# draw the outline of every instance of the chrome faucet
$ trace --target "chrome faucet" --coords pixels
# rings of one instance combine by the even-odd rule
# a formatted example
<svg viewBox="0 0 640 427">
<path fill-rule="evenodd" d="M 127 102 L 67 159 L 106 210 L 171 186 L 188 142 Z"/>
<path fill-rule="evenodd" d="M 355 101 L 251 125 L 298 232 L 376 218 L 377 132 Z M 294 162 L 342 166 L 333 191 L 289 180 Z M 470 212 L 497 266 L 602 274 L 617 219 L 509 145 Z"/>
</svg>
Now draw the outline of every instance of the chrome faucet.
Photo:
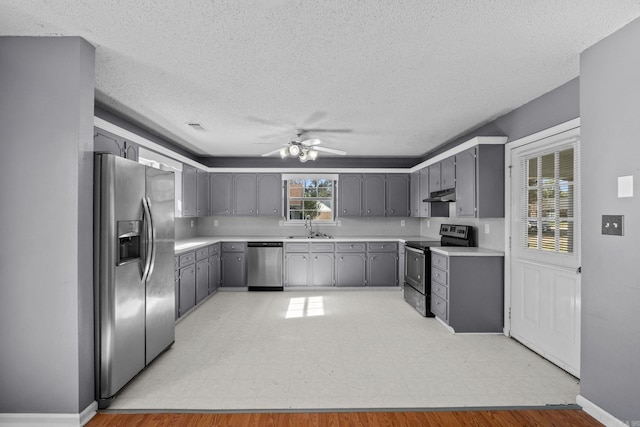
<svg viewBox="0 0 640 427">
<path fill-rule="evenodd" d="M 308 214 L 305 218 L 305 228 L 307 228 L 308 232 L 308 236 L 310 239 L 313 235 L 311 218 Z M 307 222 L 308 220 L 308 224 L 307 226 Z"/>
</svg>

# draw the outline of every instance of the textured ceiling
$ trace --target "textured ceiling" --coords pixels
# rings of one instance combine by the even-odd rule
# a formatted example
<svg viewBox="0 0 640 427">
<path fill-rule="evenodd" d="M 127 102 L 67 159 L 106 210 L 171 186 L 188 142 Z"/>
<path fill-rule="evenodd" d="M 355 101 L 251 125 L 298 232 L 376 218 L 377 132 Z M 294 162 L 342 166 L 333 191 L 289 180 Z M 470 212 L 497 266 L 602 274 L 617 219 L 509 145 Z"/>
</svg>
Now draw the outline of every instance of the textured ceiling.
<svg viewBox="0 0 640 427">
<path fill-rule="evenodd" d="M 197 154 L 219 156 L 256 156 L 275 149 L 295 136 L 296 128 L 349 129 L 348 133 L 311 133 L 306 136 L 322 138 L 326 146 L 346 150 L 350 156 L 418 156 L 462 133 L 511 110 L 578 76 L 580 52 L 640 15 L 639 0 L 454 0 L 380 1 L 342 0 L 314 1 L 272 0 L 252 1 L 230 0 L 108 0 L 0 0 L 0 35 L 82 36 L 96 47 L 96 97 L 99 102 Z M 200 122 L 206 131 L 192 130 L 186 122 Z"/>
</svg>

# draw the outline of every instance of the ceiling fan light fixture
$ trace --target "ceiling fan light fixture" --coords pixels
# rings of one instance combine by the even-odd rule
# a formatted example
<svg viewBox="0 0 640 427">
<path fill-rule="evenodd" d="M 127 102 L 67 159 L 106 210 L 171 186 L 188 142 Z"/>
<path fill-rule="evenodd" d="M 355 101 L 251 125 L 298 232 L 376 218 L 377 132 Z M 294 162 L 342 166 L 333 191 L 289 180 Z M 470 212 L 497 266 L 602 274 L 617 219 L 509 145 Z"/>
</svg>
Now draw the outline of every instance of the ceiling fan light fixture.
<svg viewBox="0 0 640 427">
<path fill-rule="evenodd" d="M 309 150 L 308 153 L 308 157 L 313 161 L 315 161 L 317 159 L 318 155 L 318 151 L 316 150 Z"/>
<path fill-rule="evenodd" d="M 307 150 L 302 150 L 299 155 L 299 158 L 300 162 L 304 163 L 305 162 L 309 159 L 309 157 L 307 153 Z"/>
<path fill-rule="evenodd" d="M 289 152 L 288 148 L 282 148 L 280 151 L 281 158 L 285 158 L 289 156 Z"/>
<path fill-rule="evenodd" d="M 300 147 L 297 145 L 293 144 L 289 146 L 288 151 L 291 156 L 298 156 L 300 153 Z"/>
</svg>

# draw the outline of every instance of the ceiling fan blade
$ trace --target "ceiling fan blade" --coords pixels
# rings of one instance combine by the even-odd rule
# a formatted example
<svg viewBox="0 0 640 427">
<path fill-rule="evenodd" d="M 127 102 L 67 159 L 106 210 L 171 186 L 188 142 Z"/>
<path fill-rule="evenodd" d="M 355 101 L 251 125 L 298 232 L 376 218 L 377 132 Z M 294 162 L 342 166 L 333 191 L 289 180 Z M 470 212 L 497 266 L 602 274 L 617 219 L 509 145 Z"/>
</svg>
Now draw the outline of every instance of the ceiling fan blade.
<svg viewBox="0 0 640 427">
<path fill-rule="evenodd" d="M 263 154 L 260 156 L 264 157 L 271 156 L 273 155 L 281 152 L 282 148 L 280 148 Z"/>
<path fill-rule="evenodd" d="M 284 123 L 253 116 L 248 116 L 247 120 L 272 127 L 284 129 L 289 129 L 295 124 L 289 123 Z"/>
<path fill-rule="evenodd" d="M 336 149 L 321 146 L 317 146 L 313 148 L 315 149 L 314 150 L 331 153 L 339 155 L 346 155 L 347 153 L 348 152 Z"/>
<path fill-rule="evenodd" d="M 319 139 L 313 138 L 311 139 L 304 140 L 300 142 L 302 145 L 309 146 L 315 146 L 323 143 L 323 141 Z"/>
<path fill-rule="evenodd" d="M 353 129 L 334 129 L 314 128 L 306 128 L 302 129 L 298 129 L 298 130 L 301 134 L 304 133 L 318 133 L 322 132 L 329 133 L 351 133 Z"/>
</svg>

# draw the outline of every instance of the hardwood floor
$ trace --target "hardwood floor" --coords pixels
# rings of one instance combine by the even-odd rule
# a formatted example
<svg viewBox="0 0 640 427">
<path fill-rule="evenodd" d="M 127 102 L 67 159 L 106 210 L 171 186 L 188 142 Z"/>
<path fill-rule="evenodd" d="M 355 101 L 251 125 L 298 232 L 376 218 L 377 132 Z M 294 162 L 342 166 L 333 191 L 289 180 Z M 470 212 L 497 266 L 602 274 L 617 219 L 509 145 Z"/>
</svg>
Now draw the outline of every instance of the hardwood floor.
<svg viewBox="0 0 640 427">
<path fill-rule="evenodd" d="M 312 426 L 323 427 L 343 426 L 374 427 L 385 426 L 456 427 L 471 426 L 475 427 L 550 426 L 577 426 L 594 427 L 603 425 L 582 410 L 572 409 L 547 409 L 513 410 L 493 410 L 406 412 L 352 412 L 270 413 L 133 413 L 127 414 L 99 413 L 88 423 L 86 427 L 150 427 L 209 427 L 228 426 L 259 427 L 265 426 L 274 427 Z"/>
</svg>

